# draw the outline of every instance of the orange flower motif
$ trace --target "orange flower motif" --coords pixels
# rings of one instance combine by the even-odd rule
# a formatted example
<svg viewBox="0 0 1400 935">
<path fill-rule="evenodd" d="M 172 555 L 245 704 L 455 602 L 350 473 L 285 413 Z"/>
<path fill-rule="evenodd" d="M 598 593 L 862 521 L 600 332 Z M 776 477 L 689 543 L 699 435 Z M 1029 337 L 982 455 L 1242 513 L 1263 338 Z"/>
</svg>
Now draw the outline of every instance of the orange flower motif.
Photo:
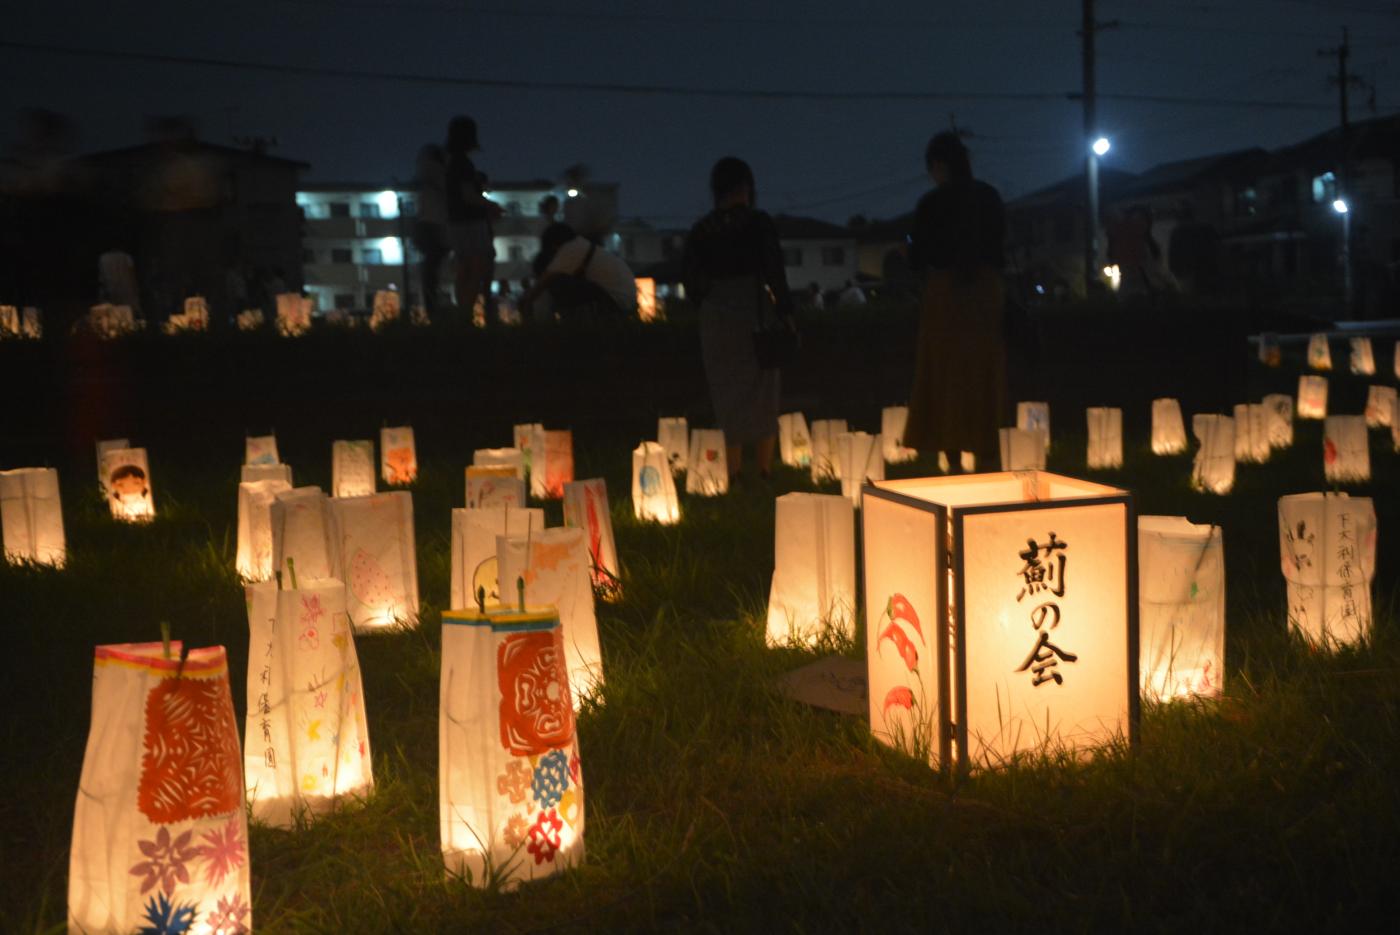
<svg viewBox="0 0 1400 935">
<path fill-rule="evenodd" d="M 519 803 L 523 801 L 532 781 L 532 771 L 523 764 L 521 760 L 517 759 L 509 763 L 504 774 L 498 776 L 496 781 L 498 794 L 507 796 L 512 804 Z"/>
</svg>

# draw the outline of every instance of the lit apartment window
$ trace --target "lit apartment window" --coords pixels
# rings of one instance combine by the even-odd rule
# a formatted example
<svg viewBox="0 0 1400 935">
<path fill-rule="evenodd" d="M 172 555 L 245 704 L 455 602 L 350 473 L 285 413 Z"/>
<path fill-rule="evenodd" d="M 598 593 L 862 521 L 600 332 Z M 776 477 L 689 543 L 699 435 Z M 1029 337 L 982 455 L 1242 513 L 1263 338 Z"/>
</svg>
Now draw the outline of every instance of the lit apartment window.
<svg viewBox="0 0 1400 935">
<path fill-rule="evenodd" d="M 362 218 L 379 218 L 381 215 L 380 206 L 375 202 L 360 202 L 358 215 Z"/>
<path fill-rule="evenodd" d="M 367 265 L 381 265 L 383 262 L 383 257 L 382 250 L 378 248 L 364 248 L 362 252 L 362 256 L 361 263 Z"/>
<path fill-rule="evenodd" d="M 798 248 L 783 248 L 784 265 L 787 267 L 799 267 L 803 265 L 802 249 Z"/>
<path fill-rule="evenodd" d="M 331 262 L 335 264 L 348 264 L 353 263 L 353 256 L 352 251 L 348 248 L 332 248 L 331 253 Z"/>
<path fill-rule="evenodd" d="M 845 251 L 843 247 L 824 247 L 821 251 L 821 258 L 823 266 L 844 266 L 846 261 L 845 256 Z"/>
</svg>

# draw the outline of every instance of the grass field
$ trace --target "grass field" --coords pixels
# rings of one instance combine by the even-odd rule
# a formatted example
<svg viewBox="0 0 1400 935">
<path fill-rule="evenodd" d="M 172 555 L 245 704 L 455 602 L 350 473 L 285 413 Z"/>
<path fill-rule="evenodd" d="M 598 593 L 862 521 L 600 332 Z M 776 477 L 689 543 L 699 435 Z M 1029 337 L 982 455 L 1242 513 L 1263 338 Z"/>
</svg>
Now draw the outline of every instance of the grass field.
<svg viewBox="0 0 1400 935">
<path fill-rule="evenodd" d="M 1226 696 L 1221 702 L 1144 708 L 1140 747 L 1107 750 L 1088 764 L 1038 759 L 950 784 L 923 765 L 873 743 L 865 723 L 787 702 L 772 680 L 815 654 L 763 648 L 762 623 L 772 560 L 773 494 L 812 487 L 803 474 L 782 470 L 770 485 L 748 479 L 723 499 L 686 499 L 678 527 L 637 524 L 628 502 L 630 451 L 655 415 L 640 403 L 592 421 L 573 415 L 579 475 L 607 478 L 623 572 L 624 599 L 598 607 L 608 685 L 579 721 L 588 815 L 587 860 L 579 869 L 512 894 L 481 893 L 444 877 L 438 849 L 436 770 L 440 615 L 448 595 L 449 509 L 462 504 L 461 469 L 472 448 L 505 443 L 499 424 L 534 413 L 559 426 L 563 417 L 492 398 L 492 420 L 457 420 L 440 410 L 454 376 L 440 376 L 441 394 L 407 392 L 345 434 L 343 412 L 317 423 L 311 395 L 275 424 L 298 484 L 329 484 L 330 440 L 371 435 L 382 417 L 415 422 L 423 470 L 414 492 L 423 616 L 419 629 L 359 639 L 377 786 L 369 800 L 295 832 L 254 827 L 251 839 L 255 926 L 262 931 L 879 931 L 1376 929 L 1389 910 L 1400 845 L 1400 647 L 1395 625 L 1397 553 L 1389 546 L 1400 512 L 1390 492 L 1400 471 L 1387 435 L 1373 434 L 1373 483 L 1351 491 L 1375 496 L 1380 532 L 1376 635 L 1370 646 L 1334 655 L 1315 654 L 1286 633 L 1275 507 L 1279 495 L 1323 489 L 1319 424 L 1299 423 L 1295 446 L 1264 466 L 1240 466 L 1235 493 L 1217 498 L 1188 490 L 1189 458 L 1150 455 L 1139 399 L 1190 393 L 1195 378 L 1242 400 L 1293 387 L 1297 367 L 1276 373 L 1248 368 L 1240 346 L 1237 375 L 1204 374 L 1186 358 L 1177 387 L 1149 364 L 1158 347 L 1139 350 L 1146 379 L 1124 382 L 1132 360 L 1056 382 L 1054 366 L 1042 366 L 1025 379 L 1056 407 L 1051 469 L 1119 484 L 1134 491 L 1139 512 L 1176 514 L 1225 527 L 1229 619 Z M 63 572 L 0 566 L 0 617 L 9 646 L 0 681 L 6 773 L 0 803 L 5 885 L 0 892 L 0 931 L 60 931 L 64 922 L 68 841 L 89 711 L 93 645 L 155 638 L 162 619 L 189 645 L 226 644 L 241 723 L 247 647 L 242 591 L 233 569 L 237 468 L 243 425 L 227 415 L 194 424 L 176 401 L 167 409 L 143 402 L 112 430 L 150 440 L 158 520 L 145 527 L 115 525 L 90 487 L 91 456 L 29 427 L 5 436 L 0 467 L 45 458 L 60 467 L 71 564 Z M 1125 404 L 1126 465 L 1119 471 L 1086 472 L 1080 401 Z M 1334 410 L 1359 412 L 1365 381 L 1334 377 Z M 841 416 L 839 385 L 808 408 Z M 251 427 L 273 421 L 258 389 Z M 873 429 L 875 413 L 852 406 L 852 423 Z M 864 656 L 862 641 L 826 649 Z M 929 472 L 925 462 L 900 467 L 901 476 Z M 804 395 L 821 382 L 799 373 Z"/>
</svg>

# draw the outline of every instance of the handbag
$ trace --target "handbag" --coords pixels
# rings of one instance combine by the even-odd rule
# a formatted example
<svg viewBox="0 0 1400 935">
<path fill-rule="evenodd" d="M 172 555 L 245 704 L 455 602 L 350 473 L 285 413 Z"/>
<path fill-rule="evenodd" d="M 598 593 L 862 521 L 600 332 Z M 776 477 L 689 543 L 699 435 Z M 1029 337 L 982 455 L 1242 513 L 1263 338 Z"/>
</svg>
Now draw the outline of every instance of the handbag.
<svg viewBox="0 0 1400 935">
<path fill-rule="evenodd" d="M 758 303 L 758 326 L 753 332 L 754 351 L 759 367 L 765 370 L 779 369 L 792 363 L 796 358 L 801 339 L 795 328 L 787 320 L 777 315 L 770 292 L 760 280 Z"/>
</svg>

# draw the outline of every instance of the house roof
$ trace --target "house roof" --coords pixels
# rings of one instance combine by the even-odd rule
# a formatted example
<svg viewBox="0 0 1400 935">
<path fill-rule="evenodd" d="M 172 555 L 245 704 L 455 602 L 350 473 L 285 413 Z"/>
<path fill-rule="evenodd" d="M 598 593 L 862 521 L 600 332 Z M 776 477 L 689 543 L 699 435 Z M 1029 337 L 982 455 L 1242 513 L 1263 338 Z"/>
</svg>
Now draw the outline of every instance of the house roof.
<svg viewBox="0 0 1400 935">
<path fill-rule="evenodd" d="M 376 193 L 382 191 L 416 191 L 419 187 L 417 180 L 409 179 L 398 181 L 365 182 L 361 181 L 315 181 L 302 183 L 297 189 L 304 192 L 335 193 L 339 192 L 356 193 Z M 552 191 L 562 188 L 561 184 L 545 179 L 528 181 L 489 181 L 488 192 L 531 191 Z M 582 190 L 606 190 L 617 187 L 609 183 L 586 183 Z"/>
<path fill-rule="evenodd" d="M 774 218 L 780 238 L 787 240 L 852 240 L 855 235 L 846 227 L 813 218 L 778 214 Z"/>
<path fill-rule="evenodd" d="M 1159 164 L 1133 178 L 1123 180 L 1112 193 L 1113 198 L 1140 197 L 1192 185 L 1204 179 L 1246 176 L 1258 170 L 1269 158 L 1268 152 L 1258 146 L 1244 149 Z"/>
<path fill-rule="evenodd" d="M 1273 151 L 1264 171 L 1278 172 L 1301 168 L 1314 172 L 1327 169 L 1334 169 L 1341 153 L 1342 135 L 1339 127 L 1333 127 L 1294 144 Z M 1351 159 L 1381 156 L 1400 161 L 1400 116 L 1389 116 L 1353 122 L 1349 130 L 1348 151 Z"/>
<path fill-rule="evenodd" d="M 84 161 L 101 162 L 114 161 L 170 150 L 205 152 L 243 161 L 273 163 L 296 169 L 310 169 L 310 164 L 303 161 L 284 158 L 252 150 L 225 146 L 197 140 L 168 143 L 164 142 L 150 142 L 87 154 L 81 157 Z"/>
<path fill-rule="evenodd" d="M 913 227 L 914 212 L 910 211 L 892 218 L 873 220 L 853 232 L 860 243 L 880 243 L 903 242 Z"/>
<path fill-rule="evenodd" d="M 1020 196 L 1008 202 L 1008 207 L 1017 207 L 1028 206 L 1032 203 L 1055 200 L 1066 196 L 1081 197 L 1084 189 L 1084 174 L 1076 173 L 1052 184 Z M 1114 197 L 1120 188 L 1136 178 L 1135 174 L 1105 166 L 1099 166 L 1099 188 L 1101 198 Z"/>
</svg>

